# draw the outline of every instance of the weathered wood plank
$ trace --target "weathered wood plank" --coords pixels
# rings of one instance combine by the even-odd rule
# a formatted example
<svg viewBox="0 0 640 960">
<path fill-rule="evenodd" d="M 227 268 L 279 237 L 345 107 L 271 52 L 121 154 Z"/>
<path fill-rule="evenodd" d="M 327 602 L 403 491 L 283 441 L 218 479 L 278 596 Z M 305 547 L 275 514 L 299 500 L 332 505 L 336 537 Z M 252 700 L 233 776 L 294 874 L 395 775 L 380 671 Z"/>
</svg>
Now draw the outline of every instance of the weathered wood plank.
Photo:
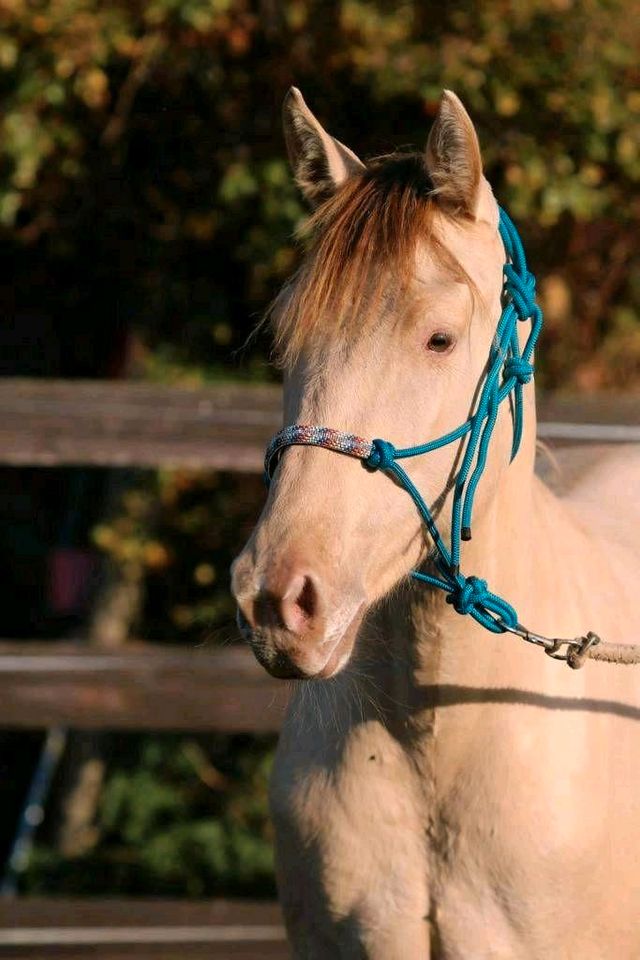
<svg viewBox="0 0 640 960">
<path fill-rule="evenodd" d="M 103 652 L 87 645 L 14 643 L 1 642 L 0 647 L 0 728 L 43 728 L 60 725 L 78 729 L 143 729 L 271 733 L 279 729 L 288 693 L 287 685 L 268 676 L 246 648 L 236 647 L 209 650 L 172 647 L 158 644 L 128 645 L 117 652 Z"/>
<path fill-rule="evenodd" d="M 220 384 L 194 390 L 139 382 L 30 380 L 9 378 L 0 380 L 0 463 L 11 465 L 91 465 L 113 467 L 181 467 L 253 472 L 261 469 L 266 441 L 281 425 L 280 388 L 274 385 Z M 619 397 L 604 396 L 539 398 L 540 436 L 555 444 L 565 442 L 640 442 L 640 395 Z M 583 426 L 591 424 L 617 428 L 591 432 Z M 583 424 L 582 430 L 570 429 L 571 424 Z"/>
<path fill-rule="evenodd" d="M 274 903 L 214 900 L 209 902 L 162 900 L 36 898 L 0 899 L 0 955 L 2 959 L 54 957 L 84 958 L 88 955 L 104 960 L 117 960 L 134 956 L 143 960 L 176 960 L 184 958 L 241 958 L 248 960 L 271 958 L 282 960 L 289 956 L 279 906 Z"/>
<path fill-rule="evenodd" d="M 50 945 L 28 944 L 20 946 L 0 946 L 0 960 L 67 960 L 119 960 L 193 960 L 289 960 L 291 954 L 285 942 L 274 942 L 242 940 L 217 943 L 159 943 L 143 944 L 139 943 L 107 944 Z"/>
<path fill-rule="evenodd" d="M 144 467 L 169 466 L 255 472 L 261 469 L 265 441 L 280 425 L 280 389 L 264 385 L 219 385 L 193 390 L 133 382 L 73 381 L 0 379 L 0 462 L 7 464 L 49 466 L 65 464 L 80 464 L 119 467 L 131 466 Z"/>
<path fill-rule="evenodd" d="M 64 945 L 43 947 L 37 944 L 24 946 L 4 947 L 0 946 L 0 960 L 65 960 L 116 960 L 289 960 L 291 953 L 285 943 L 257 942 L 237 942 L 173 944 L 140 944 Z"/>
<path fill-rule="evenodd" d="M 173 925 L 183 927 L 230 925 L 252 927 L 265 925 L 281 926 L 281 914 L 278 904 L 270 901 L 213 899 L 209 900 L 190 900 L 166 898 L 131 898 L 115 897 L 106 899 L 89 897 L 29 897 L 0 898 L 0 930 L 15 928 L 78 927 L 92 926 L 109 928 L 127 926 L 146 927 Z"/>
</svg>

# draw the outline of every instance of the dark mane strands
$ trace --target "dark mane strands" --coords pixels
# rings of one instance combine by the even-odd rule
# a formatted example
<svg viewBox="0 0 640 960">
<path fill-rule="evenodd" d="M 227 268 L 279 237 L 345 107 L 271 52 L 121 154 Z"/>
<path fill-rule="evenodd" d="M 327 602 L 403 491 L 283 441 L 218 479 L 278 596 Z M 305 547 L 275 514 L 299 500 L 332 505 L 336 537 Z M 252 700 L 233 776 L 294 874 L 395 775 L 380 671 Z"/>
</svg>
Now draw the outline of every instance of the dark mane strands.
<svg viewBox="0 0 640 960">
<path fill-rule="evenodd" d="M 352 177 L 314 212 L 300 233 L 309 243 L 308 257 L 292 283 L 286 286 L 271 308 L 277 352 L 284 366 L 291 366 L 304 347 L 329 338 L 356 321 L 360 328 L 370 322 L 385 290 L 392 281 L 394 297 L 406 292 L 414 273 L 417 241 L 428 239 L 450 267 L 458 267 L 433 235 L 432 228 L 436 203 L 423 154 L 391 154 L 374 160 L 360 175 Z"/>
</svg>

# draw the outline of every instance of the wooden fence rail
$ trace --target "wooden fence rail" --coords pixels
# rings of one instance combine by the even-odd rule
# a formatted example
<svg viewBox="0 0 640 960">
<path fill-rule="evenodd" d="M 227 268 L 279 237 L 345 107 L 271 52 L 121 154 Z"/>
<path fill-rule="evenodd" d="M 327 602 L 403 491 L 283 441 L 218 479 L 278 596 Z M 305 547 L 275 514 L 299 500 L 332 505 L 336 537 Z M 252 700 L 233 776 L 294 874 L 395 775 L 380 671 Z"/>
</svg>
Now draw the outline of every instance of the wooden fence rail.
<svg viewBox="0 0 640 960">
<path fill-rule="evenodd" d="M 111 467 L 180 467 L 252 472 L 261 470 L 265 443 L 281 424 L 279 386 L 220 384 L 194 390 L 139 382 L 29 380 L 8 378 L 0 380 L 0 463 L 15 465 L 89 465 Z M 618 442 L 640 442 L 640 395 L 628 397 L 541 397 L 539 401 L 539 437 L 553 443 Z"/>
<path fill-rule="evenodd" d="M 6 960 L 41 960 L 52 957 L 68 960 L 131 960 L 232 960 L 282 960 L 289 956 L 280 912 L 276 904 L 245 901 L 188 902 L 179 900 L 136 900 L 115 898 L 107 900 L 52 898 L 0 899 L 0 958 Z"/>
<path fill-rule="evenodd" d="M 0 379 L 0 462 L 13 465 L 57 466 L 67 464 L 115 467 L 149 467 L 166 466 L 254 472 L 261 468 L 265 441 L 277 429 L 280 422 L 280 390 L 277 386 L 233 385 L 224 384 L 195 390 L 134 382 L 70 381 Z"/>
<path fill-rule="evenodd" d="M 236 646 L 208 650 L 153 644 L 132 643 L 114 652 L 104 651 L 94 646 L 53 642 L 37 644 L 24 642 L 0 642 L 0 725 L 5 728 L 42 728 L 64 726 L 74 729 L 144 729 L 270 733 L 279 729 L 289 690 L 288 684 L 269 677 L 246 647 Z"/>
</svg>

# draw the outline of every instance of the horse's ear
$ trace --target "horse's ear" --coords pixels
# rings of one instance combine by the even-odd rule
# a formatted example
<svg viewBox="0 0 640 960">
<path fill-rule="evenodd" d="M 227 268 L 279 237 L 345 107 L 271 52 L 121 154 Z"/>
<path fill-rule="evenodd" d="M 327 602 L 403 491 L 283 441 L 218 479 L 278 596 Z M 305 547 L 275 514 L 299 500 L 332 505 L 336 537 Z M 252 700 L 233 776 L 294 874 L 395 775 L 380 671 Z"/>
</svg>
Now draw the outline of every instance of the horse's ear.
<svg viewBox="0 0 640 960">
<path fill-rule="evenodd" d="M 451 213 L 474 219 L 489 219 L 492 223 L 497 217 L 497 208 L 490 188 L 483 176 L 479 142 L 473 123 L 459 98 L 451 91 L 445 89 L 440 102 L 438 112 L 429 135 L 426 151 L 426 165 L 439 202 Z"/>
<path fill-rule="evenodd" d="M 283 105 L 283 126 L 288 155 L 299 188 L 312 205 L 316 206 L 330 197 L 341 184 L 350 176 L 363 170 L 365 166 L 350 149 L 328 134 L 307 106 L 299 90 L 292 86 L 286 95 Z"/>
</svg>

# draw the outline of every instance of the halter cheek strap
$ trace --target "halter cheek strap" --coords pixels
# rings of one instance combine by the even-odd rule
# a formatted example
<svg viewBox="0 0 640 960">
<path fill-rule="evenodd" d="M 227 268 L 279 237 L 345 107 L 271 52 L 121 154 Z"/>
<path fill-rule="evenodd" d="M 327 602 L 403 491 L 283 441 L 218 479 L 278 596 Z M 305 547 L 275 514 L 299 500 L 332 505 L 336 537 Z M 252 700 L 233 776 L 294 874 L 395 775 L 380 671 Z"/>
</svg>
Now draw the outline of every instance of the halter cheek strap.
<svg viewBox="0 0 640 960">
<path fill-rule="evenodd" d="M 594 633 L 571 641 L 543 637 L 528 630 L 519 623 L 516 611 L 507 601 L 490 591 L 485 580 L 461 573 L 461 542 L 470 539 L 474 497 L 486 464 L 489 446 L 501 403 L 511 396 L 513 404 L 513 426 L 512 459 L 516 456 L 521 442 L 523 425 L 523 389 L 533 378 L 532 356 L 542 325 L 542 313 L 535 299 L 535 278 L 528 270 L 523 246 L 515 226 L 504 210 L 500 209 L 499 230 L 508 259 L 504 266 L 503 309 L 499 319 L 476 409 L 467 421 L 446 435 L 419 445 L 398 449 L 386 439 L 369 440 L 326 427 L 298 424 L 287 426 L 271 440 L 265 455 L 265 480 L 270 483 L 283 450 L 292 445 L 316 446 L 359 459 L 368 470 L 380 470 L 394 477 L 411 498 L 433 541 L 437 576 L 414 570 L 413 579 L 444 591 L 447 600 L 460 615 L 468 615 L 492 633 L 512 632 L 530 642 L 543 647 L 550 656 L 565 660 L 574 668 L 582 665 L 586 656 L 594 656 L 592 649 L 600 640 Z M 466 446 L 453 488 L 450 545 L 445 544 L 428 504 L 400 464 L 400 460 L 423 455 L 465 438 Z M 531 329 L 524 348 L 520 353 L 517 323 L 531 320 Z"/>
</svg>

